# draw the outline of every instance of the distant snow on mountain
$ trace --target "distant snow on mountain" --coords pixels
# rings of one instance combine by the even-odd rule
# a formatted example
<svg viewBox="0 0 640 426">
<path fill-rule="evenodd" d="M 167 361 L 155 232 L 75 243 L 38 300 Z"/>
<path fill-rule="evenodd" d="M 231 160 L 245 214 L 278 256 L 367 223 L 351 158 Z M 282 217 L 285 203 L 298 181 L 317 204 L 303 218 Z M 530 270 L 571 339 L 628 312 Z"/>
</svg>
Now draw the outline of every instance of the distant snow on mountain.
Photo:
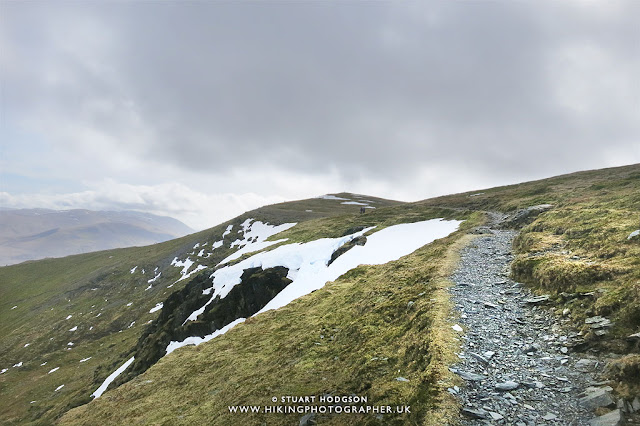
<svg viewBox="0 0 640 426">
<path fill-rule="evenodd" d="M 5 209 L 0 211 L 0 266 L 13 264 L 50 257 L 63 257 L 69 255 L 108 249 L 154 244 L 195 232 L 190 228 L 176 219 L 144 213 L 128 211 L 55 210 L 41 209 L 23 209 L 15 210 Z"/>
</svg>

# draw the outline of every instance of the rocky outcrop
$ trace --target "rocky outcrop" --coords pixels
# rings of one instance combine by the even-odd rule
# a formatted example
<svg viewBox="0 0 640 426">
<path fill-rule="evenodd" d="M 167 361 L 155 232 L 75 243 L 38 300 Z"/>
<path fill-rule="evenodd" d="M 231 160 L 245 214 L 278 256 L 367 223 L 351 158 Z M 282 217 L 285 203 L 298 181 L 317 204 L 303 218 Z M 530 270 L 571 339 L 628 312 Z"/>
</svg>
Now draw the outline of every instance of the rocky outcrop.
<svg viewBox="0 0 640 426">
<path fill-rule="evenodd" d="M 504 229 L 518 229 L 534 221 L 538 215 L 551 209 L 554 206 L 550 204 L 541 204 L 539 205 L 531 206 L 517 211 L 511 214 L 501 221 L 498 227 Z"/>
<path fill-rule="evenodd" d="M 165 302 L 159 317 L 148 327 L 140 338 L 134 351 L 135 361 L 114 383 L 114 387 L 130 380 L 145 371 L 166 354 L 166 349 L 171 341 L 181 341 L 191 336 L 203 337 L 221 328 L 239 318 L 248 318 L 260 310 L 283 289 L 292 282 L 287 276 L 289 270 L 284 267 L 275 267 L 264 270 L 260 268 L 252 268 L 245 270 L 241 277 L 241 283 L 233 287 L 225 298 L 216 298 L 195 321 L 185 322 L 191 313 L 200 308 L 212 297 L 202 292 L 213 285 L 208 273 L 201 274 L 192 280 L 181 290 L 170 295 Z"/>
</svg>

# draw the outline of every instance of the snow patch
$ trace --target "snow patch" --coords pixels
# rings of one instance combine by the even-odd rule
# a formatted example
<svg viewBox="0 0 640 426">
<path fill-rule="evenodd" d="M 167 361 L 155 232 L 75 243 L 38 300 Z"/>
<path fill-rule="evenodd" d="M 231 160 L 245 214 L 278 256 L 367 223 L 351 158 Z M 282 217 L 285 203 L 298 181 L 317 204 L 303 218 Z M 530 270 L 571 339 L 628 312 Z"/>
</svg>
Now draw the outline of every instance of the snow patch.
<svg viewBox="0 0 640 426">
<path fill-rule="evenodd" d="M 136 266 L 134 267 L 130 270 L 131 275 L 132 274 L 134 274 L 138 266 Z"/>
<path fill-rule="evenodd" d="M 101 385 L 95 392 L 91 394 L 94 398 L 98 398 L 105 392 L 107 388 L 117 377 L 119 375 L 129 367 L 133 362 L 135 358 L 133 356 L 128 360 L 121 366 L 105 379 L 105 380 Z"/>
<path fill-rule="evenodd" d="M 19 363 L 13 365 L 14 368 L 18 368 L 23 366 L 23 362 L 19 362 Z"/>
<path fill-rule="evenodd" d="M 280 242 L 287 241 L 284 239 L 273 241 L 265 241 L 270 237 L 293 227 L 297 223 L 287 223 L 275 226 L 258 221 L 253 222 L 255 219 L 248 219 L 242 224 L 243 232 L 243 240 L 238 239 L 233 242 L 230 247 L 239 246 L 238 250 L 220 262 L 218 266 L 239 258 L 244 254 L 261 250 Z"/>
<path fill-rule="evenodd" d="M 90 357 L 82 359 L 78 362 L 85 362 L 91 359 L 93 357 Z"/>
<path fill-rule="evenodd" d="M 231 231 L 233 227 L 233 225 L 228 225 L 226 229 L 222 235 L 223 240 L 225 236 L 229 234 L 230 234 Z"/>
<path fill-rule="evenodd" d="M 154 278 L 148 280 L 148 283 L 153 283 L 161 276 L 162 272 L 158 273 L 156 273 L 158 274 L 154 276 Z"/>
<path fill-rule="evenodd" d="M 16 305 L 12 307 L 11 310 L 13 310 L 17 308 L 17 305 Z"/>
<path fill-rule="evenodd" d="M 59 386 L 54 390 L 56 392 L 62 389 L 65 385 L 64 384 Z"/>
<path fill-rule="evenodd" d="M 27 347 L 30 346 L 30 343 L 26 343 L 24 346 L 25 349 Z"/>
<path fill-rule="evenodd" d="M 331 200 L 347 201 L 350 199 L 334 196 L 336 195 L 326 194 L 324 195 L 318 197 L 316 197 L 320 199 Z"/>
<path fill-rule="evenodd" d="M 1 374 L 6 373 L 4 372 L 8 371 L 8 368 L 5 368 L 1 370 L 0 373 Z"/>
<path fill-rule="evenodd" d="M 317 262 L 300 268 L 290 285 L 286 287 L 264 307 L 258 313 L 282 307 L 294 300 L 322 287 L 328 282 L 333 281 L 350 270 L 360 265 L 375 265 L 384 264 L 398 259 L 413 252 L 423 246 L 448 235 L 457 230 L 462 221 L 454 220 L 433 219 L 425 221 L 391 226 L 367 236 L 367 243 L 363 246 L 356 246 L 339 257 L 327 267 L 325 262 Z M 330 258 L 333 251 L 327 254 Z"/>
<path fill-rule="evenodd" d="M 73 317 L 71 316 L 73 315 L 69 315 L 64 319 L 68 320 Z"/>
<path fill-rule="evenodd" d="M 78 327 L 79 326 L 75 326 L 67 331 L 72 332 L 77 331 Z"/>
<path fill-rule="evenodd" d="M 75 344 L 72 342 L 68 342 L 67 344 L 68 346 L 72 346 Z"/>
<path fill-rule="evenodd" d="M 209 301 L 203 306 L 191 314 L 184 322 L 197 320 L 197 318 L 216 297 L 224 298 L 234 286 L 241 282 L 241 276 L 245 269 L 259 267 L 266 269 L 278 266 L 283 266 L 289 269 L 288 278 L 295 280 L 300 271 L 310 270 L 310 274 L 326 266 L 330 259 L 333 252 L 352 239 L 362 235 L 373 228 L 368 228 L 359 232 L 341 238 L 325 238 L 302 244 L 298 243 L 285 245 L 268 252 L 261 252 L 234 265 L 224 267 L 217 270 L 211 275 L 213 282 L 213 293 Z"/>
<path fill-rule="evenodd" d="M 204 249 L 201 249 L 197 255 L 198 257 L 202 257 L 204 254 Z"/>
<path fill-rule="evenodd" d="M 640 235 L 640 229 L 638 230 L 634 230 L 636 231 L 631 232 L 627 238 L 629 240 L 639 235 Z"/>
<path fill-rule="evenodd" d="M 46 374 L 50 374 L 58 370 L 60 367 L 57 367 L 52 369 Z"/>
<path fill-rule="evenodd" d="M 339 204 L 348 205 L 352 205 L 369 206 L 367 205 L 369 204 L 356 201 L 345 201 L 347 202 L 342 202 Z"/>
<path fill-rule="evenodd" d="M 150 309 L 149 313 L 153 313 L 163 308 L 163 303 L 161 302 L 159 303 L 157 303 L 154 307 Z"/>
<path fill-rule="evenodd" d="M 196 243 L 193 247 L 194 250 L 199 247 L 200 247 L 200 243 Z"/>
<path fill-rule="evenodd" d="M 239 318 L 228 324 L 222 328 L 209 335 L 202 337 L 193 336 L 186 339 L 180 342 L 175 341 L 171 341 L 167 347 L 166 352 L 168 354 L 181 347 L 191 345 L 198 345 L 213 339 L 214 338 L 225 333 L 237 325 L 245 321 L 245 318 Z"/>
</svg>

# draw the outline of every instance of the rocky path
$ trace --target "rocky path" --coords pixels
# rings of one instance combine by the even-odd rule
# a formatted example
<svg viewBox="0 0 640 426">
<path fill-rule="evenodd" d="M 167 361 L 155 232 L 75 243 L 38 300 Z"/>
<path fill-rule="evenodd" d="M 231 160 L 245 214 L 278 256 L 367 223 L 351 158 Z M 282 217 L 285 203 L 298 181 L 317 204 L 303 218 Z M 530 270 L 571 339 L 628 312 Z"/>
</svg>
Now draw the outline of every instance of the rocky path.
<svg viewBox="0 0 640 426">
<path fill-rule="evenodd" d="M 462 424 L 505 424 L 523 426 L 550 424 L 575 425 L 586 425 L 594 421 L 596 407 L 609 406 L 614 402 L 605 383 L 597 383 L 594 373 L 603 366 L 595 359 L 571 353 L 572 342 L 580 336 L 563 331 L 556 319 L 539 306 L 546 301 L 543 297 L 535 297 L 523 286 L 509 279 L 509 266 L 512 259 L 511 244 L 515 231 L 488 229 L 461 252 L 461 264 L 453 276 L 452 297 L 459 314 L 454 327 L 462 339 L 462 351 L 459 355 L 459 362 L 450 369 L 465 381 L 466 385 L 448 390 L 459 397 L 462 404 Z M 618 424 L 616 419 L 598 418 L 597 424 Z M 619 409 L 607 414 L 611 417 L 620 416 Z"/>
</svg>

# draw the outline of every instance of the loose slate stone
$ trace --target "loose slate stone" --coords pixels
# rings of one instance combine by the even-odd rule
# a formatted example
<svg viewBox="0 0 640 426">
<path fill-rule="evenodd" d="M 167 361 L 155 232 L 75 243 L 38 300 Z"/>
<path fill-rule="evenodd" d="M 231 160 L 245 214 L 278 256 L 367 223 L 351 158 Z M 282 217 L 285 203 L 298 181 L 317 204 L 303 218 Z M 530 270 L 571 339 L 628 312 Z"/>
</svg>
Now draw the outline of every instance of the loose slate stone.
<svg viewBox="0 0 640 426">
<path fill-rule="evenodd" d="M 489 414 L 492 420 L 500 420 L 504 418 L 501 414 L 494 412 L 489 412 Z"/>
<path fill-rule="evenodd" d="M 557 419 L 557 416 L 554 414 L 549 412 L 543 416 L 541 417 L 545 420 L 553 420 Z"/>
<path fill-rule="evenodd" d="M 587 394 L 579 400 L 580 404 L 585 407 L 591 410 L 594 410 L 600 407 L 604 407 L 611 406 L 615 405 L 615 402 L 611 396 L 608 389 L 604 388 L 590 388 L 587 392 Z"/>
<path fill-rule="evenodd" d="M 541 304 L 545 303 L 549 301 L 549 295 L 541 295 L 543 296 L 538 296 L 526 299 L 525 298 L 525 303 L 535 305 Z"/>
<path fill-rule="evenodd" d="M 598 363 L 598 361 L 590 359 L 580 359 L 580 360 L 576 362 L 575 367 L 578 371 L 584 372 L 588 372 L 593 370 L 596 366 Z"/>
<path fill-rule="evenodd" d="M 462 414 L 472 418 L 483 419 L 488 419 L 490 414 L 486 411 L 482 409 L 475 409 L 464 407 L 460 410 Z"/>
<path fill-rule="evenodd" d="M 506 381 L 506 382 L 495 384 L 495 389 L 499 391 L 510 391 L 518 388 L 519 387 L 519 383 L 512 381 Z"/>
<path fill-rule="evenodd" d="M 620 409 L 616 409 L 602 416 L 597 417 L 591 420 L 589 423 L 590 426 L 617 426 L 622 424 L 622 414 Z"/>
<path fill-rule="evenodd" d="M 478 381 L 485 380 L 487 377 L 483 375 L 470 372 L 463 371 L 455 369 L 450 369 L 453 373 L 457 374 L 462 378 L 469 381 Z"/>
</svg>

